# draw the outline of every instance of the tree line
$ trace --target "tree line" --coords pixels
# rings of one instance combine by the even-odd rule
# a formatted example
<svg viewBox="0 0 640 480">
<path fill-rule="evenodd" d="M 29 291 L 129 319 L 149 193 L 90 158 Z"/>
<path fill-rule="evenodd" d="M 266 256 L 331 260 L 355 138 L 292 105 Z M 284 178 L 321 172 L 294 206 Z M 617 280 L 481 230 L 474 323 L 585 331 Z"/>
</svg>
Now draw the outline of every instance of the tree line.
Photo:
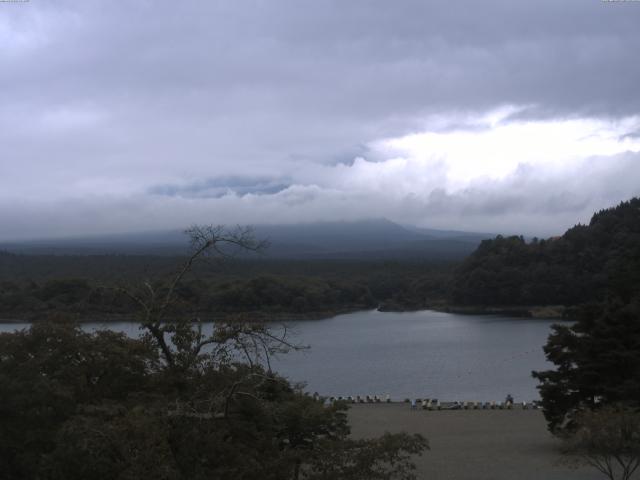
<svg viewBox="0 0 640 480">
<path fill-rule="evenodd" d="M 266 316 L 282 314 L 301 315 L 331 315 L 339 312 L 375 308 L 383 304 L 397 309 L 422 308 L 429 302 L 444 301 L 451 270 L 447 265 L 413 264 L 390 262 L 373 263 L 365 262 L 335 262 L 331 269 L 319 262 L 243 262 L 230 268 L 225 264 L 219 273 L 218 266 L 200 265 L 181 284 L 177 292 L 180 309 L 207 318 L 233 313 L 256 312 Z M 57 277 L 42 273 L 48 270 L 43 266 L 30 268 L 30 275 L 0 281 L 0 315 L 7 318 L 41 319 L 49 314 L 63 312 L 87 320 L 93 316 L 103 318 L 111 315 L 124 316 L 133 314 L 136 307 L 133 302 L 114 287 L 134 281 L 150 281 L 171 271 L 165 258 L 151 260 L 152 269 L 137 271 L 139 259 L 133 258 L 135 270 L 125 281 L 115 277 L 102 278 L 90 268 L 84 271 L 84 277 Z M 70 258 L 66 261 L 76 265 L 77 258 Z M 180 258 L 173 258 L 173 265 L 180 264 Z M 87 265 L 92 266 L 95 259 L 88 258 Z M 11 261 L 20 256 L 10 255 Z M 67 271 L 76 269 L 67 266 Z"/>
<path fill-rule="evenodd" d="M 479 246 L 455 271 L 450 293 L 451 303 L 465 305 L 578 305 L 595 300 L 603 300 L 612 294 L 628 301 L 637 291 L 640 281 L 640 199 L 634 198 L 615 207 L 595 213 L 588 225 L 576 225 L 561 236 L 542 240 L 535 238 L 529 241 L 520 236 L 502 237 L 483 241 Z"/>
<path fill-rule="evenodd" d="M 554 325 L 544 349 L 547 359 L 556 367 L 545 371 L 534 371 L 533 376 L 538 380 L 544 414 L 550 431 L 567 441 L 570 452 L 578 455 L 609 479 L 630 479 L 640 465 L 640 200 L 635 198 L 614 208 L 595 213 L 588 226 L 576 226 L 562 237 L 542 247 L 536 245 L 527 253 L 538 252 L 542 261 L 554 260 L 574 274 L 567 280 L 584 279 L 576 286 L 585 290 L 563 300 L 574 304 L 571 314 L 574 324 Z M 569 289 L 566 280 L 554 283 L 561 292 Z"/>
</svg>

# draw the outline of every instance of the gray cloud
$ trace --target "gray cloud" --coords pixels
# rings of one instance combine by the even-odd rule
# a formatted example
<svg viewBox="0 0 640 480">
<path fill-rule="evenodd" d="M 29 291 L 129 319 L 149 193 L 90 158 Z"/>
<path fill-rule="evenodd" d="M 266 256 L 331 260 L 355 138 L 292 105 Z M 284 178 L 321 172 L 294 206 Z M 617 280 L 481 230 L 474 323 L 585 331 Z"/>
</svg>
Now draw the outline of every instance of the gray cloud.
<svg viewBox="0 0 640 480">
<path fill-rule="evenodd" d="M 154 195 L 177 196 L 188 198 L 219 198 L 227 195 L 234 194 L 240 196 L 251 194 L 257 195 L 274 194 L 282 191 L 289 187 L 290 183 L 283 179 L 264 177 L 240 176 L 228 176 L 211 178 L 183 185 L 173 184 L 157 185 L 150 188 L 148 192 Z"/>
<path fill-rule="evenodd" d="M 357 156 L 384 165 L 389 156 L 369 146 L 378 140 L 425 130 L 483 129 L 468 120 L 502 105 L 526 106 L 504 121 L 592 117 L 617 119 L 640 114 L 639 80 L 640 4 L 630 2 L 466 0 L 451 4 L 413 0 L 398 2 L 356 0 L 211 2 L 162 0 L 153 2 L 73 2 L 0 4 L 0 103 L 0 222 L 5 225 L 4 236 L 44 235 L 138 228 L 143 217 L 153 226 L 181 226 L 185 216 L 196 219 L 213 214 L 233 223 L 263 219 L 291 220 L 370 216 L 373 209 L 391 218 L 445 227 L 480 228 L 486 223 L 497 228 L 554 231 L 588 208 L 602 207 L 621 196 L 614 192 L 638 193 L 636 188 L 618 189 L 617 185 L 635 177 L 637 157 L 622 166 L 621 160 L 601 160 L 602 166 L 575 172 L 578 178 L 544 179 L 541 172 L 521 172 L 507 180 L 478 182 L 460 193 L 436 190 L 445 173 L 436 169 L 424 181 L 424 189 L 395 194 L 397 175 L 380 182 L 377 192 L 354 177 L 365 169 L 354 161 Z M 588 175 L 600 167 L 597 179 Z"/>
<path fill-rule="evenodd" d="M 539 168 L 522 168 L 502 180 L 479 183 L 456 193 L 448 193 L 442 189 L 434 189 L 424 195 L 413 192 L 394 197 L 374 189 L 353 191 L 310 185 L 292 185 L 274 194 L 249 193 L 242 195 L 230 192 L 216 198 L 196 198 L 185 195 L 163 195 L 152 197 L 143 194 L 119 197 L 111 196 L 86 196 L 82 202 L 64 201 L 53 204 L 43 201 L 24 202 L 17 208 L 0 203 L 0 217 L 21 235 L 3 235 L 4 239 L 41 235 L 42 230 L 55 237 L 86 233 L 130 232 L 132 224 L 140 231 L 169 228 L 197 223 L 237 223 L 238 217 L 248 224 L 285 223 L 318 220 L 353 219 L 383 217 L 424 226 L 500 233 L 545 236 L 557 235 L 578 222 L 587 223 L 593 212 L 640 194 L 640 153 L 602 158 L 588 158 L 568 171 L 550 176 Z M 59 209 L 66 211 L 64 221 L 60 222 Z"/>
</svg>

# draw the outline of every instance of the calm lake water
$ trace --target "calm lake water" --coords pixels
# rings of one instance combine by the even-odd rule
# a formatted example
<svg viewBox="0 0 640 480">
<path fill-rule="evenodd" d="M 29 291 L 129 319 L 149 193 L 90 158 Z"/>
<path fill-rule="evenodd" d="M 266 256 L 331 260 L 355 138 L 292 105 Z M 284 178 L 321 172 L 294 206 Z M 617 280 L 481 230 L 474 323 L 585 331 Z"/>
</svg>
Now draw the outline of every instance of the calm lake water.
<svg viewBox="0 0 640 480">
<path fill-rule="evenodd" d="M 324 395 L 390 395 L 393 400 L 421 397 L 437 398 L 441 400 L 498 401 L 510 393 L 519 401 L 539 398 L 531 371 L 550 368 L 544 357 L 542 348 L 550 331 L 550 326 L 557 321 L 489 316 L 458 315 L 429 311 L 398 313 L 390 312 L 362 311 L 322 320 L 285 323 L 296 343 L 309 345 L 310 349 L 280 356 L 272 362 L 273 368 L 294 382 L 305 381 L 309 392 L 317 391 Z M 139 333 L 137 324 L 127 323 L 96 324 L 86 324 L 87 329 L 110 328 L 134 336 Z M 0 331 L 11 331 L 28 326 L 24 324 L 0 324 Z"/>
</svg>

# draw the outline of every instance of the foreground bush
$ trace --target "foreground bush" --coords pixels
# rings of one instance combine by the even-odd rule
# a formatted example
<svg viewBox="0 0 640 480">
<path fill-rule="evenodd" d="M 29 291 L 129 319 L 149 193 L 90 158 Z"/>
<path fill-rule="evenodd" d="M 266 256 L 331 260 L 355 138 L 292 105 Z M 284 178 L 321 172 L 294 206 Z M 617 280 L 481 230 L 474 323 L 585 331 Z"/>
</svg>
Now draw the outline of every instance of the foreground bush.
<svg viewBox="0 0 640 480">
<path fill-rule="evenodd" d="M 17 333 L 0 335 L 0 470 L 7 479 L 290 479 L 414 479 L 410 455 L 422 453 L 427 443 L 421 436 L 387 435 L 372 441 L 350 440 L 344 404 L 327 405 L 296 390 L 288 382 L 258 365 L 237 360 L 232 343 L 246 341 L 246 335 L 258 335 L 259 327 L 219 327 L 216 347 L 172 367 L 165 362 L 153 341 L 132 339 L 109 331 L 87 333 L 69 323 L 45 323 Z M 172 346 L 177 359 L 188 345 Z"/>
</svg>

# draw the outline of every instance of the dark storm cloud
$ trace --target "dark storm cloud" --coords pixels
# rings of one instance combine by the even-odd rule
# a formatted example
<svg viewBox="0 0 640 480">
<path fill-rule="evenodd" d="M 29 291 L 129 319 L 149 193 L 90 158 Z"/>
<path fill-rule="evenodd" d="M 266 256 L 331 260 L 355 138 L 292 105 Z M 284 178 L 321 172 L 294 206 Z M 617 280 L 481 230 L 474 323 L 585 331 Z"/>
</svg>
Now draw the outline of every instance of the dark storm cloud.
<svg viewBox="0 0 640 480">
<path fill-rule="evenodd" d="M 135 200 L 143 212 L 155 202 L 188 199 L 191 211 L 224 216 L 234 194 L 249 203 L 255 194 L 286 206 L 300 200 L 308 210 L 291 213 L 291 219 L 364 215 L 355 197 L 366 193 L 346 190 L 343 178 L 363 169 L 354 160 L 356 156 L 381 165 L 390 157 L 370 145 L 381 139 L 425 131 L 478 130 L 491 128 L 472 119 L 503 105 L 520 106 L 506 121 L 594 117 L 616 120 L 640 114 L 640 61 L 640 3 L 573 0 L 428 2 L 423 0 L 385 1 L 264 1 L 44 2 L 33 0 L 24 4 L 0 4 L 0 103 L 0 211 L 13 211 L 11 229 L 33 232 L 39 230 L 30 205 L 91 205 L 90 210 L 78 207 L 75 219 L 68 208 L 58 208 L 59 224 L 83 231 L 82 215 L 86 215 L 86 229 L 96 228 L 89 216 L 103 218 L 103 225 L 124 229 L 138 227 L 136 219 L 118 210 Z M 442 212 L 468 212 L 467 218 L 531 208 L 531 199 L 510 198 L 503 207 L 489 183 L 478 183 L 472 193 L 447 192 L 435 203 Z M 560 209 L 573 205 L 572 194 L 581 198 L 589 192 L 569 190 L 571 195 L 548 191 Z M 368 204 L 396 205 L 384 195 L 395 187 L 389 183 Z M 462 199 L 486 195 L 478 206 Z M 337 201 L 337 197 L 355 202 L 351 207 Z M 432 190 L 418 194 L 422 204 Z M 335 167 L 335 171 L 318 170 L 318 165 Z M 404 207 L 388 214 L 404 215 Z M 411 220 L 425 221 L 417 212 Z"/>
</svg>

